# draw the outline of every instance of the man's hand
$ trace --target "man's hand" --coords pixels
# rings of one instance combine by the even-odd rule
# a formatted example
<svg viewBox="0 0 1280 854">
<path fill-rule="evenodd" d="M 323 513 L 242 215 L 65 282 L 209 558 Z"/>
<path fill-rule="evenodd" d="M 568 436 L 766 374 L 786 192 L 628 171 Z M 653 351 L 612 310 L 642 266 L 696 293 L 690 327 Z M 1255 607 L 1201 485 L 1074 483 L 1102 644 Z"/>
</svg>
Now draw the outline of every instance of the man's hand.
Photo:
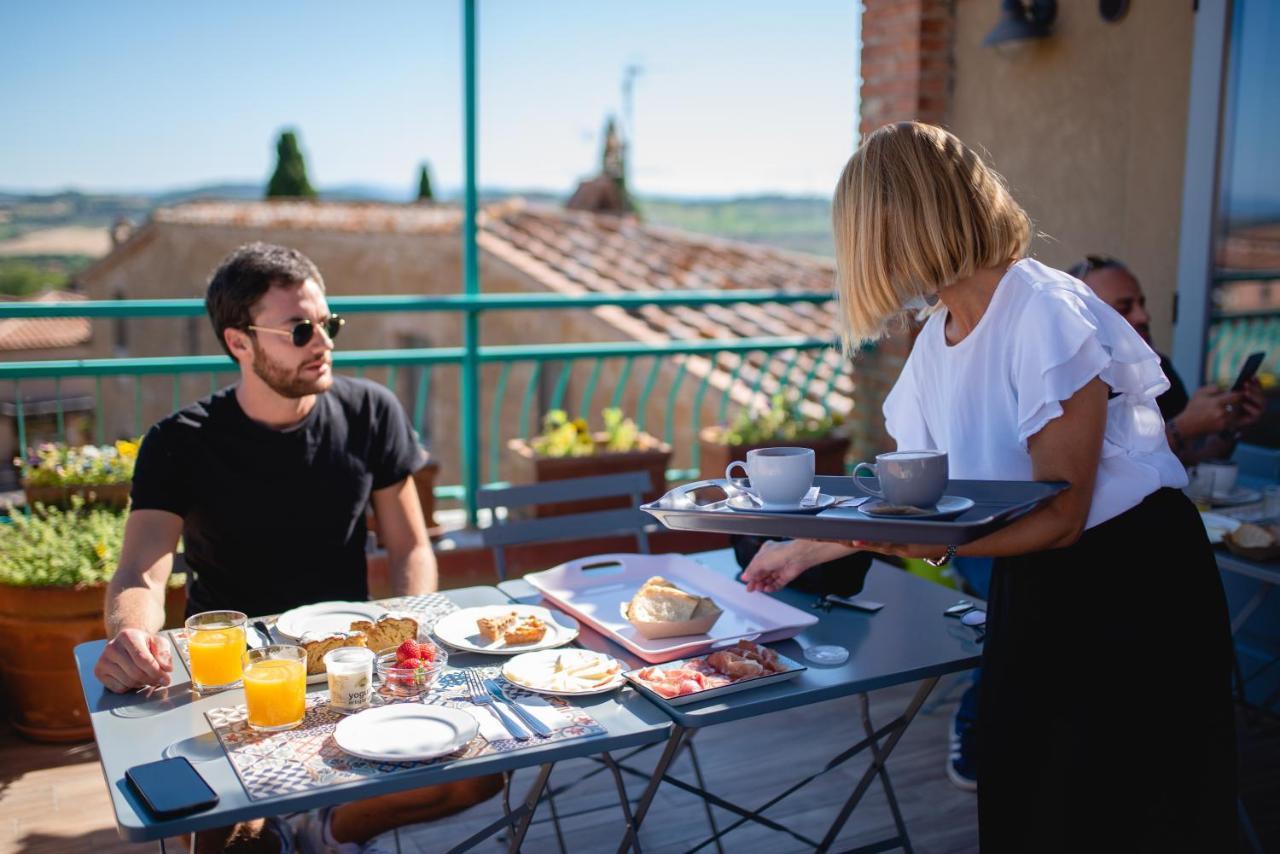
<svg viewBox="0 0 1280 854">
<path fill-rule="evenodd" d="M 838 543 L 804 540 L 788 541 L 766 541 L 743 572 L 742 579 L 746 584 L 749 592 L 775 592 L 812 567 L 846 555 L 855 550 Z"/>
<path fill-rule="evenodd" d="M 162 636 L 139 629 L 127 628 L 121 630 L 107 645 L 95 666 L 93 674 L 111 691 L 120 693 L 146 686 L 163 686 L 169 684 L 172 662 L 169 643 Z"/>
<path fill-rule="evenodd" d="M 1265 394 L 1260 383 L 1256 378 L 1249 381 L 1239 395 L 1239 400 L 1232 413 L 1233 419 L 1230 428 L 1237 431 L 1246 429 L 1256 424 L 1264 414 L 1266 407 L 1266 401 Z"/>
<path fill-rule="evenodd" d="M 1212 385 L 1201 387 L 1192 395 L 1186 408 L 1173 419 L 1181 436 L 1188 440 L 1218 433 L 1234 428 L 1235 414 L 1239 411 L 1244 393 L 1224 391 Z"/>
</svg>

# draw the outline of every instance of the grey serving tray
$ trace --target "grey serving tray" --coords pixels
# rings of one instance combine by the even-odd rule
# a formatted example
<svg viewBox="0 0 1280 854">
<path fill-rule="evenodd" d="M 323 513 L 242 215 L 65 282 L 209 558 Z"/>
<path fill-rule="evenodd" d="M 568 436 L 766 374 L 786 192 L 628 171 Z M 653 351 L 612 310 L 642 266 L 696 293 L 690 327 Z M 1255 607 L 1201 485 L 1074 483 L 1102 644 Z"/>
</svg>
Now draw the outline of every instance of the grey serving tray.
<svg viewBox="0 0 1280 854">
<path fill-rule="evenodd" d="M 902 518 L 873 518 L 852 507 L 836 507 L 814 515 L 742 511 L 728 508 L 724 500 L 699 505 L 694 502 L 692 494 L 703 489 L 723 489 L 724 481 L 702 481 L 675 488 L 659 499 L 640 506 L 668 529 L 789 538 L 860 540 L 906 544 L 959 545 L 979 539 L 1010 524 L 1068 487 L 1066 482 L 951 480 L 946 494 L 971 498 L 975 505 L 956 518 L 943 521 Z M 814 483 L 823 493 L 835 496 L 859 496 L 864 494 L 848 476 L 817 476 Z M 876 478 L 866 478 L 865 483 L 878 488 Z"/>
</svg>

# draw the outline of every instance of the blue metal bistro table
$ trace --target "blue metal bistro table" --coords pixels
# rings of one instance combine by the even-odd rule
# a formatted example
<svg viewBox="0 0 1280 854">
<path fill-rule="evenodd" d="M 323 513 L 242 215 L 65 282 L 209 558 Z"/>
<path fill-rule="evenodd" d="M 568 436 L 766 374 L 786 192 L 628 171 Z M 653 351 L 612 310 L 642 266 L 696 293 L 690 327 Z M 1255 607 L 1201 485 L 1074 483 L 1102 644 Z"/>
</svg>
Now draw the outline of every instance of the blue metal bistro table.
<svg viewBox="0 0 1280 854">
<path fill-rule="evenodd" d="M 78 645 L 75 654 L 106 781 L 121 837 L 138 843 L 268 816 L 285 814 L 484 775 L 538 766 L 539 771 L 522 804 L 453 849 L 466 850 L 499 830 L 511 826 L 510 848 L 517 851 L 555 763 L 570 758 L 607 755 L 611 751 L 664 742 L 673 730 L 670 720 L 654 705 L 631 690 L 577 701 L 605 730 L 605 734 L 530 746 L 519 750 L 452 761 L 256 800 L 250 798 L 203 713 L 210 709 L 243 703 L 242 688 L 198 698 L 190 693 L 190 676 L 176 654 L 171 685 L 147 699 L 138 694 L 113 694 L 94 677 L 93 668 L 106 642 L 102 640 Z M 124 779 L 126 768 L 177 755 L 186 756 L 219 796 L 219 803 L 209 810 L 178 818 L 160 819 L 150 814 Z M 508 597 L 492 586 L 445 591 L 443 595 L 459 607 L 509 603 Z M 450 657 L 450 668 L 498 664 L 499 657 L 458 653 Z M 327 688 L 313 685 L 309 693 Z"/>
<path fill-rule="evenodd" d="M 960 598 L 955 591 L 930 583 L 877 560 L 868 575 L 862 597 L 885 604 L 877 614 L 837 607 L 821 615 L 819 622 L 793 639 L 769 645 L 782 654 L 803 663 L 805 647 L 833 643 L 851 650 L 847 662 L 831 668 L 812 664 L 794 679 L 690 705 L 664 708 L 674 725 L 656 767 L 650 776 L 624 766 L 624 770 L 649 778 L 618 851 L 624 852 L 636 845 L 637 832 L 663 782 L 677 787 L 739 817 L 689 850 L 696 851 L 713 844 L 718 847 L 722 837 L 748 822 L 758 823 L 824 851 L 828 850 L 875 778 L 879 777 L 895 821 L 898 835 L 861 848 L 864 852 L 903 848 L 911 852 L 911 844 L 893 790 L 886 762 L 941 676 L 971 669 L 980 663 L 981 635 L 942 612 Z M 866 737 L 833 757 L 822 767 L 754 809 L 745 808 L 670 774 L 670 765 L 682 747 L 699 729 L 852 695 L 857 696 Z M 872 761 L 820 841 L 809 838 L 765 816 L 766 810 L 863 751 L 871 751 Z M 897 718 L 877 728 L 872 722 L 866 692 L 919 681 L 915 695 Z M 645 664 L 623 648 L 584 626 L 578 644 L 614 655 L 633 668 Z M 692 555 L 711 571 L 734 577 L 740 571 L 731 549 Z M 512 597 L 526 602 L 537 598 L 537 591 L 517 579 L 499 586 Z M 808 610 L 816 597 L 786 589 L 774 596 L 796 607 Z"/>
</svg>

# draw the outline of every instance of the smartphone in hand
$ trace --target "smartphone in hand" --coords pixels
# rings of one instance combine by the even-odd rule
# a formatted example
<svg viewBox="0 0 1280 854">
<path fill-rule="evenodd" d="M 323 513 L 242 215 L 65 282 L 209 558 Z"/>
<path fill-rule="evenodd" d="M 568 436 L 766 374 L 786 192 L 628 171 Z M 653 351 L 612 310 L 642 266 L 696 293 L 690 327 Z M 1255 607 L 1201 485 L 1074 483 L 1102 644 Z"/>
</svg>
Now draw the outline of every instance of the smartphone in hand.
<svg viewBox="0 0 1280 854">
<path fill-rule="evenodd" d="M 1231 392 L 1238 392 L 1242 391 L 1249 381 L 1253 379 L 1262 365 L 1266 355 L 1265 351 L 1259 351 L 1251 354 L 1244 363 L 1234 383 L 1231 388 Z"/>
</svg>

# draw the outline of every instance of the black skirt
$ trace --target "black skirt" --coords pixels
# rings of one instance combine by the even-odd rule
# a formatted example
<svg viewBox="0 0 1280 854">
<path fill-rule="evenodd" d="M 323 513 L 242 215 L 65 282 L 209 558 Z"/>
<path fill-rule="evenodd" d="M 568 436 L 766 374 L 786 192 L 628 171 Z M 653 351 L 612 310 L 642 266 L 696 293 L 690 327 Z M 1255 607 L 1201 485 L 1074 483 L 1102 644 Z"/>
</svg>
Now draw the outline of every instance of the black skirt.
<svg viewBox="0 0 1280 854">
<path fill-rule="evenodd" d="M 1231 688 L 1232 648 L 1225 597 L 1213 553 L 1195 508 L 1180 492 L 1163 488 L 1120 516 L 1089 529 L 1071 547 L 997 560 L 993 569 L 979 713 L 979 821 L 982 852 L 1080 851 L 1227 852 L 1236 850 L 1236 746 Z"/>
</svg>

